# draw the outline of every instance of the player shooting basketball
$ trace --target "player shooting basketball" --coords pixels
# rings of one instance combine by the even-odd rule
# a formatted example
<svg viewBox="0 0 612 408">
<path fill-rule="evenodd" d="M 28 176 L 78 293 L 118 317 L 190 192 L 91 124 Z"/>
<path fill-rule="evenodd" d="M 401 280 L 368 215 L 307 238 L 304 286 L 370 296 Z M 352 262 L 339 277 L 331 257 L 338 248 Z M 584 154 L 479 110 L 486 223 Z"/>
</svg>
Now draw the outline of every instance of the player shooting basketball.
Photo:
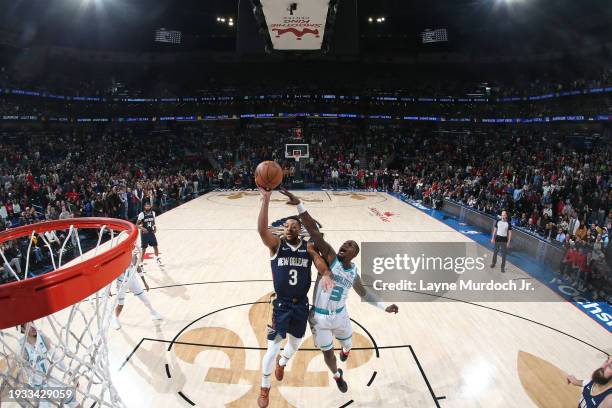
<svg viewBox="0 0 612 408">
<path fill-rule="evenodd" d="M 276 358 L 275 378 L 280 381 L 283 379 L 285 366 L 298 349 L 305 334 L 308 317 L 308 293 L 311 283 L 311 267 L 313 263 L 322 277 L 319 284 L 331 291 L 333 284 L 328 267 L 312 244 L 308 243 L 300 238 L 301 224 L 298 218 L 290 218 L 285 221 L 283 234 L 280 238 L 274 235 L 268 228 L 268 214 L 271 192 L 260 187 L 260 191 L 263 196 L 262 205 L 258 219 L 258 231 L 264 244 L 270 251 L 273 282 L 276 297 L 272 302 L 273 307 L 271 324 L 268 328 L 268 347 L 262 361 L 262 381 L 260 395 L 258 399 L 258 407 L 265 408 L 269 403 L 269 394 L 271 386 L 270 377 L 275 358 L 279 353 L 282 341 L 287 338 L 283 353 Z"/>
<path fill-rule="evenodd" d="M 342 347 L 340 354 L 340 360 L 344 362 L 348 359 L 350 350 L 352 346 L 352 327 L 346 306 L 346 299 L 352 286 L 362 299 L 389 313 L 398 313 L 398 307 L 394 304 L 386 307 L 374 292 L 364 287 L 358 274 L 358 269 L 351 261 L 359 254 L 359 246 L 355 241 L 351 240 L 344 242 L 336 253 L 332 247 L 325 241 L 314 220 L 307 211 L 303 203 L 294 195 L 285 189 L 280 191 L 289 198 L 288 204 L 297 205 L 299 216 L 303 223 L 316 247 L 330 267 L 334 284 L 331 291 L 317 282 L 314 291 L 313 307 L 310 313 L 309 320 L 313 334 L 316 347 L 320 348 L 324 355 L 325 362 L 331 371 L 339 389 L 343 394 L 349 388 L 343 377 L 343 370 L 337 367 L 337 362 L 333 349 L 333 336 L 339 341 Z"/>
</svg>

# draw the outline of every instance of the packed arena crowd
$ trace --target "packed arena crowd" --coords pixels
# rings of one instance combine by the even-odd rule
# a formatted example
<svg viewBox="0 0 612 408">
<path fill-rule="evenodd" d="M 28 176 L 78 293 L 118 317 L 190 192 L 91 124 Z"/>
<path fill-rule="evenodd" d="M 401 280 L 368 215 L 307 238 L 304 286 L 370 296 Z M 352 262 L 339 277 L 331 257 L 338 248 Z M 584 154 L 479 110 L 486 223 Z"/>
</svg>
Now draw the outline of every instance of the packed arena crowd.
<svg viewBox="0 0 612 408">
<path fill-rule="evenodd" d="M 511 214 L 512 225 L 564 248 L 567 254 L 560 270 L 568 281 L 581 288 L 603 288 L 598 295 L 602 297 L 608 296 L 612 282 L 611 254 L 606 254 L 612 223 L 612 144 L 606 139 L 600 140 L 589 150 L 584 151 L 571 146 L 566 138 L 552 132 L 527 131 L 495 132 L 488 136 L 467 134 L 432 137 L 423 142 L 412 140 L 404 145 L 410 156 L 404 169 L 394 183 L 393 189 L 435 207 L 441 207 L 445 198 L 496 217 L 505 210 Z"/>
<path fill-rule="evenodd" d="M 609 131 L 585 130 L 579 138 L 571 138 L 576 129 L 550 125 L 514 127 L 481 125 L 438 125 L 402 123 L 364 119 L 292 119 L 287 121 L 237 120 L 136 125 L 62 125 L 46 128 L 9 124 L 0 132 L 0 230 L 43 220 L 87 216 L 104 216 L 134 220 L 147 200 L 160 213 L 209 189 L 255 188 L 253 172 L 260 161 L 272 158 L 282 164 L 287 186 L 298 176 L 307 184 L 331 188 L 344 188 L 394 192 L 437 208 L 448 199 L 492 216 L 508 209 L 513 226 L 567 249 L 569 261 L 561 267 L 577 284 L 585 285 L 612 273 L 604 253 L 612 226 L 612 148 Z M 608 93 L 570 96 L 557 99 L 511 103 L 410 102 L 384 99 L 384 95 L 458 96 L 477 91 L 480 95 L 495 97 L 529 95 L 608 86 L 612 83 L 611 70 L 594 69 L 572 80 L 567 71 L 551 72 L 539 79 L 526 76 L 508 83 L 500 80 L 441 83 L 434 81 L 407 82 L 394 70 L 365 87 L 367 98 L 321 99 L 328 92 L 355 96 L 359 93 L 345 81 L 329 81 L 328 88 L 313 88 L 306 79 L 294 83 L 281 78 L 264 86 L 225 83 L 214 76 L 203 79 L 201 96 L 216 96 L 209 101 L 159 103 L 63 101 L 25 95 L 0 94 L 0 113 L 4 115 L 113 115 L 130 116 L 260 112 L 309 111 L 413 114 L 417 115 L 440 114 L 452 117 L 537 116 L 552 114 L 603 114 L 612 112 L 612 102 Z M 0 73 L 0 87 L 29 87 L 41 91 L 58 92 L 43 84 L 60 84 L 65 94 L 109 97 L 179 96 L 194 84 L 182 86 L 178 79 L 171 84 L 153 80 L 168 76 L 165 70 L 110 83 L 50 69 L 46 75 L 31 81 L 20 80 L 12 68 L 3 68 Z M 290 142 L 289 131 L 294 126 L 304 127 L 304 143 L 310 146 L 309 157 L 297 162 L 285 157 L 284 143 Z M 6 248 L 10 265 L 20 264 L 20 247 Z M 243 97 L 263 93 L 279 98 Z M 220 99 L 219 95 L 232 95 L 233 99 Z M 112 78 L 100 70 L 100 78 Z M 318 95 L 314 98 L 302 98 L 298 95 Z"/>
<path fill-rule="evenodd" d="M 173 128 L 123 127 L 73 128 L 42 130 L 12 128 L 3 130 L 0 151 L 0 228 L 4 229 L 44 220 L 86 216 L 108 216 L 133 220 L 147 200 L 159 213 L 208 189 L 254 188 L 253 174 L 256 164 L 265 159 L 275 159 L 283 165 L 287 186 L 291 183 L 297 170 L 305 182 L 328 188 L 345 188 L 395 192 L 432 206 L 441 206 L 446 198 L 494 216 L 505 209 L 510 212 L 513 225 L 570 250 L 586 250 L 595 275 L 608 271 L 603 253 L 609 241 L 608 233 L 612 228 L 612 146 L 604 137 L 592 139 L 590 146 L 574 145 L 566 133 L 545 128 L 514 128 L 484 127 L 473 131 L 457 128 L 417 127 L 373 123 L 366 125 L 352 121 L 333 123 L 322 121 L 305 124 L 303 142 L 310 145 L 309 157 L 296 162 L 285 157 L 281 139 L 289 130 L 273 122 L 251 122 L 244 125 L 232 124 L 209 126 L 177 126 Z M 18 248 L 12 248 L 7 261 L 15 263 Z"/>
<path fill-rule="evenodd" d="M 203 155 L 205 150 L 197 141 L 197 137 L 188 131 L 171 133 L 167 131 L 140 132 L 133 129 L 122 129 L 120 133 L 113 130 L 64 129 L 60 130 L 6 129 L 0 132 L 3 142 L 0 147 L 0 230 L 41 221 L 93 216 L 122 218 L 134 221 L 145 202 L 151 202 L 160 213 L 192 197 L 205 188 L 206 170 L 210 169 Z M 14 241 L 5 252 L 8 264 L 13 265 L 18 273 L 22 273 L 29 241 L 25 239 L 20 242 Z M 43 240 L 38 238 L 34 244 L 34 267 L 43 266 L 49 259 Z M 11 278 L 5 265 L 1 275 L 6 279 Z M 54 253 L 60 250 L 59 246 L 53 246 Z"/>
</svg>

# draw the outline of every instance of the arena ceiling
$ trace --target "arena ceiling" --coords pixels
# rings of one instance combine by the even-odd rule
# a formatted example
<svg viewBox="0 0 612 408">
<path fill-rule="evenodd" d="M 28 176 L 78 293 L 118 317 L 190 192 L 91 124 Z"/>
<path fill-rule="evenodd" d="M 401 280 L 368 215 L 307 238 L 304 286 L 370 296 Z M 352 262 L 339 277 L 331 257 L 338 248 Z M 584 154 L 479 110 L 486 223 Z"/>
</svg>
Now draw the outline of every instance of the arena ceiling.
<svg viewBox="0 0 612 408">
<path fill-rule="evenodd" d="M 401 53 L 424 52 L 428 50 L 467 51 L 474 53 L 488 53 L 503 50 L 535 52 L 550 50 L 572 50 L 587 46 L 595 46 L 612 41 L 612 9 L 607 1 L 596 0 L 438 0 L 358 0 L 359 45 L 362 53 Z M 235 23 L 238 13 L 238 0 L 0 0 L 0 34 L 5 37 L 4 43 L 11 42 L 20 47 L 36 45 L 55 45 L 95 49 L 140 51 L 165 50 L 177 51 L 176 47 L 153 43 L 153 31 L 161 27 L 183 31 L 183 43 L 178 50 L 210 50 L 231 52 L 235 49 L 237 24 L 227 25 L 230 17 Z M 426 29 L 448 28 L 449 43 L 422 45 L 418 34 Z M 380 17 L 386 18 L 382 24 L 375 21 Z M 220 17 L 226 19 L 224 23 L 217 21 Z"/>
</svg>

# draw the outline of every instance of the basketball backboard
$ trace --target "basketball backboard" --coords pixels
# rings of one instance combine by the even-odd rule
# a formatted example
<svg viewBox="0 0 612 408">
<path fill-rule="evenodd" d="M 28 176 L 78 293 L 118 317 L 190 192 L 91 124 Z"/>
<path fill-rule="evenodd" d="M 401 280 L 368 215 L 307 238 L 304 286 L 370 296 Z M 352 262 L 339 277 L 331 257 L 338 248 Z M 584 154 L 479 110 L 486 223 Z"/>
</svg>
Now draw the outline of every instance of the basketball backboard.
<svg viewBox="0 0 612 408">
<path fill-rule="evenodd" d="M 302 159 L 309 158 L 309 144 L 285 144 L 285 158 L 297 158 Z"/>
</svg>

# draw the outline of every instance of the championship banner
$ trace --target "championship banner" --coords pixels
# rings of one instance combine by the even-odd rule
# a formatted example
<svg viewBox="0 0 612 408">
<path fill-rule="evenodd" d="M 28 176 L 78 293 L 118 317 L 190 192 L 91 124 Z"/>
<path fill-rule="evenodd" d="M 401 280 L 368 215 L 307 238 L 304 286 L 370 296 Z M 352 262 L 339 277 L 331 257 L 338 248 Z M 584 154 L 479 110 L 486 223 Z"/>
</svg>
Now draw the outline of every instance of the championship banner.
<svg viewBox="0 0 612 408">
<path fill-rule="evenodd" d="M 262 8 L 273 48 L 277 50 L 320 50 L 322 46 L 330 0 L 261 0 Z"/>
</svg>

